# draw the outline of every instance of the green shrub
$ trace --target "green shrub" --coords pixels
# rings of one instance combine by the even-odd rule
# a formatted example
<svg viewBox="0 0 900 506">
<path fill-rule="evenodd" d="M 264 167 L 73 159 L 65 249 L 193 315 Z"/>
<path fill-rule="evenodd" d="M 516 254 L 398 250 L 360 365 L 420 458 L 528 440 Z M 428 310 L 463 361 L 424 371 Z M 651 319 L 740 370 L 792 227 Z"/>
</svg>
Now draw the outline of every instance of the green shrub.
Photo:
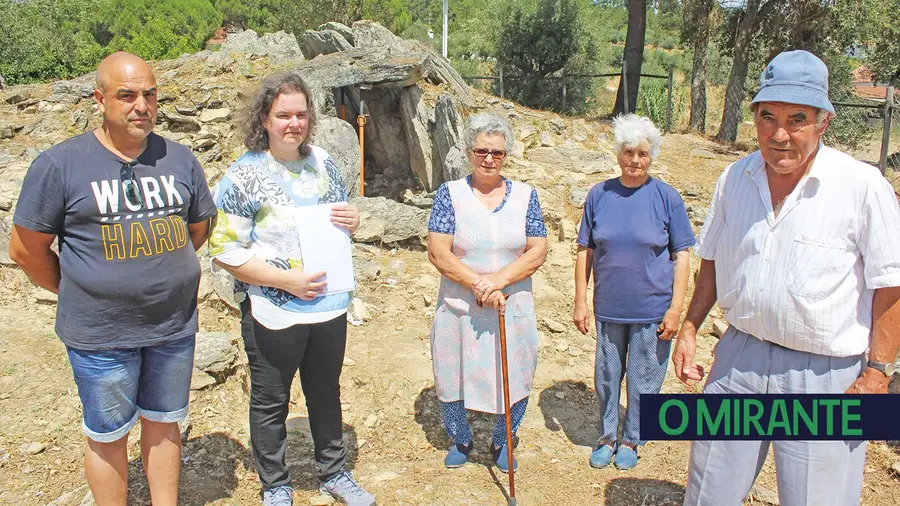
<svg viewBox="0 0 900 506">
<path fill-rule="evenodd" d="M 169 59 L 178 58 L 181 54 L 195 52 L 203 48 L 204 43 L 222 23 L 222 15 L 209 0 L 111 0 L 110 7 L 101 19 L 105 22 L 112 37 L 108 47 L 111 51 L 124 50 L 150 60 Z"/>
<path fill-rule="evenodd" d="M 73 77 L 89 72 L 107 52 L 95 41 L 91 32 L 92 19 L 105 3 L 100 0 L 32 0 L 25 2 L 0 0 L 0 32 L 4 37 L 0 50 L 0 72 L 5 78 L 8 85 Z"/>
<path fill-rule="evenodd" d="M 636 114 L 647 116 L 662 131 L 665 127 L 665 119 L 668 93 L 666 80 L 657 78 L 641 78 Z M 671 120 L 672 126 L 676 125 L 686 109 L 687 99 L 685 90 L 677 87 L 673 90 L 673 103 Z"/>
</svg>

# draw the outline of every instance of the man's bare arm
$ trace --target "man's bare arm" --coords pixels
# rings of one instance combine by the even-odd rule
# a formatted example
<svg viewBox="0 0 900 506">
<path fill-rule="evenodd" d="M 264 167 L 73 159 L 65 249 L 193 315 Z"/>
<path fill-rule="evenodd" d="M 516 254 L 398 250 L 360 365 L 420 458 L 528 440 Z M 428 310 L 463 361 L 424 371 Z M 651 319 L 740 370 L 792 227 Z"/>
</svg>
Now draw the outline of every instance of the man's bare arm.
<svg viewBox="0 0 900 506">
<path fill-rule="evenodd" d="M 33 283 L 54 293 L 58 293 L 61 274 L 58 255 L 50 249 L 56 239 L 56 235 L 38 232 L 14 225 L 10 238 L 9 253 L 10 258 L 23 270 Z"/>
<path fill-rule="evenodd" d="M 689 380 L 699 381 L 703 378 L 704 372 L 702 367 L 693 363 L 696 350 L 696 333 L 717 300 L 715 262 L 703 259 L 700 266 L 693 295 L 690 302 L 685 320 L 680 329 L 672 356 L 675 372 L 678 378 L 685 383 Z"/>
<path fill-rule="evenodd" d="M 198 251 L 204 244 L 208 238 L 210 233 L 214 226 L 212 219 L 208 219 L 197 223 L 188 224 L 188 231 L 195 251 Z"/>
<path fill-rule="evenodd" d="M 868 358 L 875 362 L 892 363 L 896 360 L 900 343 L 900 287 L 887 287 L 875 290 L 873 302 L 873 324 Z M 855 381 L 846 392 L 853 394 L 878 393 L 887 393 L 887 389 L 890 378 L 885 376 L 882 372 L 872 368 L 866 368 L 862 376 Z"/>
</svg>

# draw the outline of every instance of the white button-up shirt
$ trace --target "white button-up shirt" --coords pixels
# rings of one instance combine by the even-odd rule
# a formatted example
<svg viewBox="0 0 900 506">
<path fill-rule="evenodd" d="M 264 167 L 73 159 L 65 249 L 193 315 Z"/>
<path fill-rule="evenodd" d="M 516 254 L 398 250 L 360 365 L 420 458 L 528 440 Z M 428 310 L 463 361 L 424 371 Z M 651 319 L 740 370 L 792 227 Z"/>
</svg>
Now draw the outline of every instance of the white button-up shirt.
<svg viewBox="0 0 900 506">
<path fill-rule="evenodd" d="M 719 178 L 707 216 L 697 242 L 696 252 L 701 258 L 715 261 L 718 303 L 731 325 L 758 338 L 795 350 L 831 356 L 849 356 L 861 354 L 868 348 L 873 318 L 872 303 L 875 289 L 900 285 L 900 209 L 892 187 L 875 168 L 834 149 L 821 145 L 811 168 L 785 200 L 777 217 L 773 211 L 764 160 L 758 151 L 730 165 Z"/>
</svg>

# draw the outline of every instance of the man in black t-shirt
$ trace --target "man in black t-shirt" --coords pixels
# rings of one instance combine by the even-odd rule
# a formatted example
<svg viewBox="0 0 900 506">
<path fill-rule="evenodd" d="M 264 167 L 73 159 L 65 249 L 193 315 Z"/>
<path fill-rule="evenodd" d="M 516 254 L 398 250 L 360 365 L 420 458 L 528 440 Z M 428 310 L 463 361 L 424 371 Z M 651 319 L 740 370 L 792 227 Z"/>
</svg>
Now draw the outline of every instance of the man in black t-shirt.
<svg viewBox="0 0 900 506">
<path fill-rule="evenodd" d="M 59 295 L 55 331 L 66 346 L 83 407 L 83 429 L 88 438 L 85 463 L 88 482 L 98 505 L 125 505 L 127 492 L 127 436 L 140 417 L 142 455 L 154 506 L 174 506 L 177 500 L 181 442 L 177 423 L 187 415 L 195 335 L 197 331 L 197 294 L 201 269 L 195 252 L 205 241 L 216 210 L 202 169 L 190 149 L 151 133 L 157 115 L 157 85 L 152 70 L 142 59 L 122 51 L 103 59 L 97 70 L 97 87 L 93 94 L 104 119 L 101 127 L 58 144 L 36 158 L 26 174 L 16 208 L 9 255 L 36 284 Z M 49 248 L 58 238 L 59 256 Z"/>
</svg>

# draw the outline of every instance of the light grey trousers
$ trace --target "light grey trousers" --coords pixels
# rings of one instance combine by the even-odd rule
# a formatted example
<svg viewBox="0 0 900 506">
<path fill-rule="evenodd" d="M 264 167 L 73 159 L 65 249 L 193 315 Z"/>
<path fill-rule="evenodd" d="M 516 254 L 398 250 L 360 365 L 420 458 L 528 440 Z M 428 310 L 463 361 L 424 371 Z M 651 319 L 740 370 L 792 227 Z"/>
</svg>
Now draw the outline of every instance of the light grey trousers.
<svg viewBox="0 0 900 506">
<path fill-rule="evenodd" d="M 855 506 L 859 504 L 863 479 L 866 441 L 694 441 L 692 445 L 684 506 L 741 506 L 768 455 L 770 443 L 774 448 L 775 462 L 779 499 L 781 506 Z M 864 355 L 849 357 L 833 357 L 792 350 L 760 340 L 731 326 L 715 347 L 715 358 L 704 392 L 709 394 L 822 393 L 843 393 L 862 373 L 865 367 Z"/>
</svg>

